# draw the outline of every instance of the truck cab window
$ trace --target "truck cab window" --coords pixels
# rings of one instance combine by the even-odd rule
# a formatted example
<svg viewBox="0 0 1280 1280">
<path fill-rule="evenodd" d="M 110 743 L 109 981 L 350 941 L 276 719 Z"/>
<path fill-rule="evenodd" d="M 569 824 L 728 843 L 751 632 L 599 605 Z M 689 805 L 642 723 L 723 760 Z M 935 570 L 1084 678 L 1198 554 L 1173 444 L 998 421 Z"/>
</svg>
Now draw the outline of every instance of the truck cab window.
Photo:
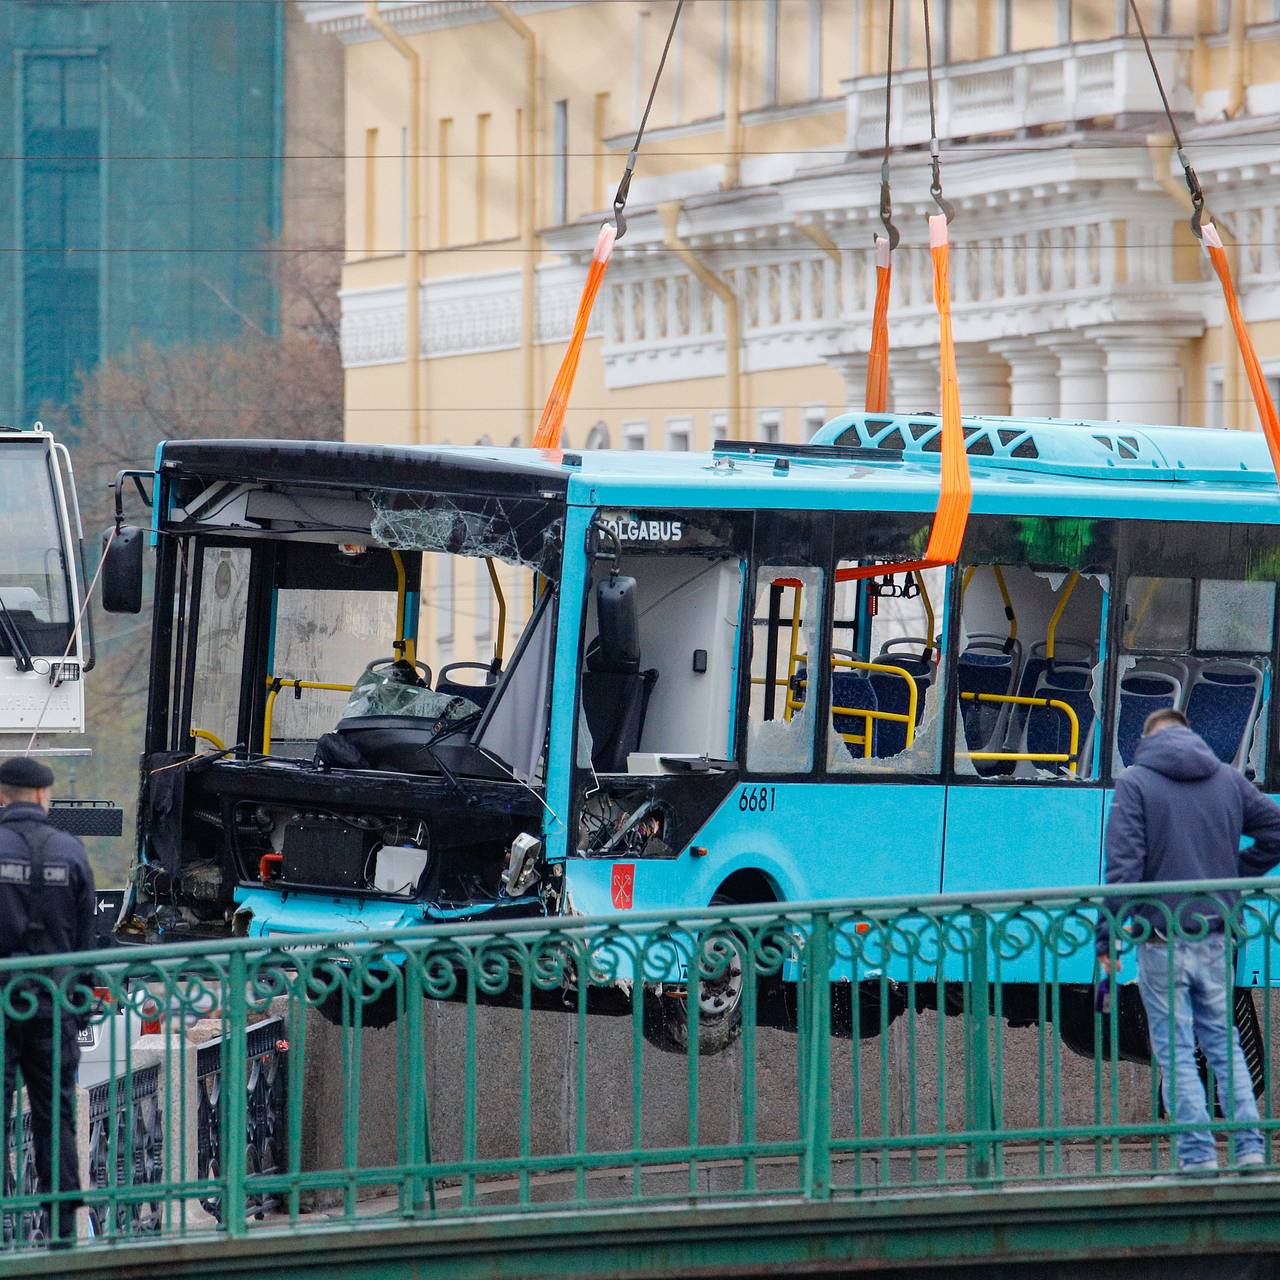
<svg viewBox="0 0 1280 1280">
<path fill-rule="evenodd" d="M 0 542 L 0 596 L 7 622 L 34 657 L 61 657 L 70 638 L 71 616 L 60 517 L 46 451 L 25 441 L 0 441 L 0 466 L 5 472 L 4 498 L 0 516 L 5 532 Z M 6 628 L 0 625 L 0 656 L 14 657 Z"/>
</svg>

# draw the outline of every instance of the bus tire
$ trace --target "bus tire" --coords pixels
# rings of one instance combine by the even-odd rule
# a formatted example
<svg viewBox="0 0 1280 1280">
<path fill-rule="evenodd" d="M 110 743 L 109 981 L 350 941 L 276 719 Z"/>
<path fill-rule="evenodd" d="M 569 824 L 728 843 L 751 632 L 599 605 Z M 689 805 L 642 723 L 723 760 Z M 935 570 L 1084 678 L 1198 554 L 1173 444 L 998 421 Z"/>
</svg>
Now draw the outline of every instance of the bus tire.
<svg viewBox="0 0 1280 1280">
<path fill-rule="evenodd" d="M 721 978 L 702 984 L 699 1014 L 698 1039 L 699 1053 L 709 1055 L 722 1052 L 741 1036 L 742 1028 L 742 998 L 745 982 L 740 953 L 735 949 Z M 671 1048 L 681 1052 L 688 1051 L 690 1024 L 688 1015 L 687 994 L 663 996 L 663 1025 Z M 728 907 L 740 905 L 737 900 L 722 892 L 717 892 L 709 904 L 714 907 Z"/>
</svg>

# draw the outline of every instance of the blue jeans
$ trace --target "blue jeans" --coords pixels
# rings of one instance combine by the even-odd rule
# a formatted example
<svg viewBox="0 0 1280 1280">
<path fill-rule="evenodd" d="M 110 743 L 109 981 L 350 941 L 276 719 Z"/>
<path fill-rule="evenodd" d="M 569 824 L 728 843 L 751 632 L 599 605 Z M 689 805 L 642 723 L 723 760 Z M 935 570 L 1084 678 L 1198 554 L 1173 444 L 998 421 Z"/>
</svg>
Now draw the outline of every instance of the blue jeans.
<svg viewBox="0 0 1280 1280">
<path fill-rule="evenodd" d="M 1204 1087 L 1196 1067 L 1196 1041 L 1215 1074 L 1223 1110 L 1229 1120 L 1258 1120 L 1251 1079 L 1226 996 L 1226 953 L 1224 933 L 1218 932 L 1198 941 L 1152 942 L 1139 947 L 1139 986 L 1148 1021 L 1153 1053 L 1161 1068 L 1161 1087 L 1166 1109 L 1177 1124 L 1198 1126 L 1176 1135 L 1179 1166 L 1217 1165 L 1217 1156 Z M 1264 1151 L 1263 1137 L 1256 1127 L 1233 1133 L 1235 1158 Z M 1170 1019 L 1171 997 L 1175 1008 Z"/>
</svg>

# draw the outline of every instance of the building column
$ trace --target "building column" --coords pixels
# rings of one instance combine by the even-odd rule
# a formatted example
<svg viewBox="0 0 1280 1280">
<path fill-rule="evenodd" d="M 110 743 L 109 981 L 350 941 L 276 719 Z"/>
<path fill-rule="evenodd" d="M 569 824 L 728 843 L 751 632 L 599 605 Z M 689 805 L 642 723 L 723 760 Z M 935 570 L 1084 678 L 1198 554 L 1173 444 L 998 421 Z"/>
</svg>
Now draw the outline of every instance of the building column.
<svg viewBox="0 0 1280 1280">
<path fill-rule="evenodd" d="M 850 411 L 862 411 L 865 401 L 866 379 L 868 356 L 864 353 L 824 353 L 823 360 L 842 375 L 845 386 L 845 406 Z"/>
<path fill-rule="evenodd" d="M 896 413 L 925 413 L 938 414 L 940 410 L 940 377 L 936 352 L 891 352 L 889 362 L 890 389 L 889 408 Z"/>
<path fill-rule="evenodd" d="M 1193 334 L 1186 324 L 1130 324 L 1102 326 L 1088 331 L 1088 335 L 1099 340 L 1105 358 L 1106 415 L 1110 420 L 1157 424 L 1176 424 L 1182 415 L 1182 372 L 1180 357 L 1184 344 Z"/>
<path fill-rule="evenodd" d="M 1095 420 L 1106 416 L 1107 394 L 1103 352 L 1095 342 L 1075 334 L 1062 333 L 1047 335 L 1039 341 L 1058 362 L 1058 417 L 1071 420 Z"/>
<path fill-rule="evenodd" d="M 1007 362 L 1010 371 L 1009 390 L 1009 412 L 1011 416 L 1033 418 L 1058 416 L 1060 407 L 1058 360 L 1053 352 L 1031 339 L 1015 339 L 993 344 L 992 348 Z"/>
<path fill-rule="evenodd" d="M 958 347 L 956 357 L 961 409 L 963 415 L 1006 415 L 1010 407 L 1009 369 L 1004 360 L 985 347 Z"/>
</svg>

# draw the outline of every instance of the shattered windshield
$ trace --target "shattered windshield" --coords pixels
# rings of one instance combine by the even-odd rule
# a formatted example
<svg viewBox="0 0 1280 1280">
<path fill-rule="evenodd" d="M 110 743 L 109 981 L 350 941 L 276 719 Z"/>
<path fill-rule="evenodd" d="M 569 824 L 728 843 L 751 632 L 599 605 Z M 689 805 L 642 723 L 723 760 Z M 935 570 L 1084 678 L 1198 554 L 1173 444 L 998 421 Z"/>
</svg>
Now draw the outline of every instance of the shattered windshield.
<svg viewBox="0 0 1280 1280">
<path fill-rule="evenodd" d="M 387 548 L 403 551 L 433 551 L 470 557 L 488 558 L 535 569 L 547 577 L 558 578 L 562 535 L 562 506 L 556 502 L 471 495 L 385 493 L 372 494 L 373 514 L 371 530 L 373 538 Z"/>
</svg>

